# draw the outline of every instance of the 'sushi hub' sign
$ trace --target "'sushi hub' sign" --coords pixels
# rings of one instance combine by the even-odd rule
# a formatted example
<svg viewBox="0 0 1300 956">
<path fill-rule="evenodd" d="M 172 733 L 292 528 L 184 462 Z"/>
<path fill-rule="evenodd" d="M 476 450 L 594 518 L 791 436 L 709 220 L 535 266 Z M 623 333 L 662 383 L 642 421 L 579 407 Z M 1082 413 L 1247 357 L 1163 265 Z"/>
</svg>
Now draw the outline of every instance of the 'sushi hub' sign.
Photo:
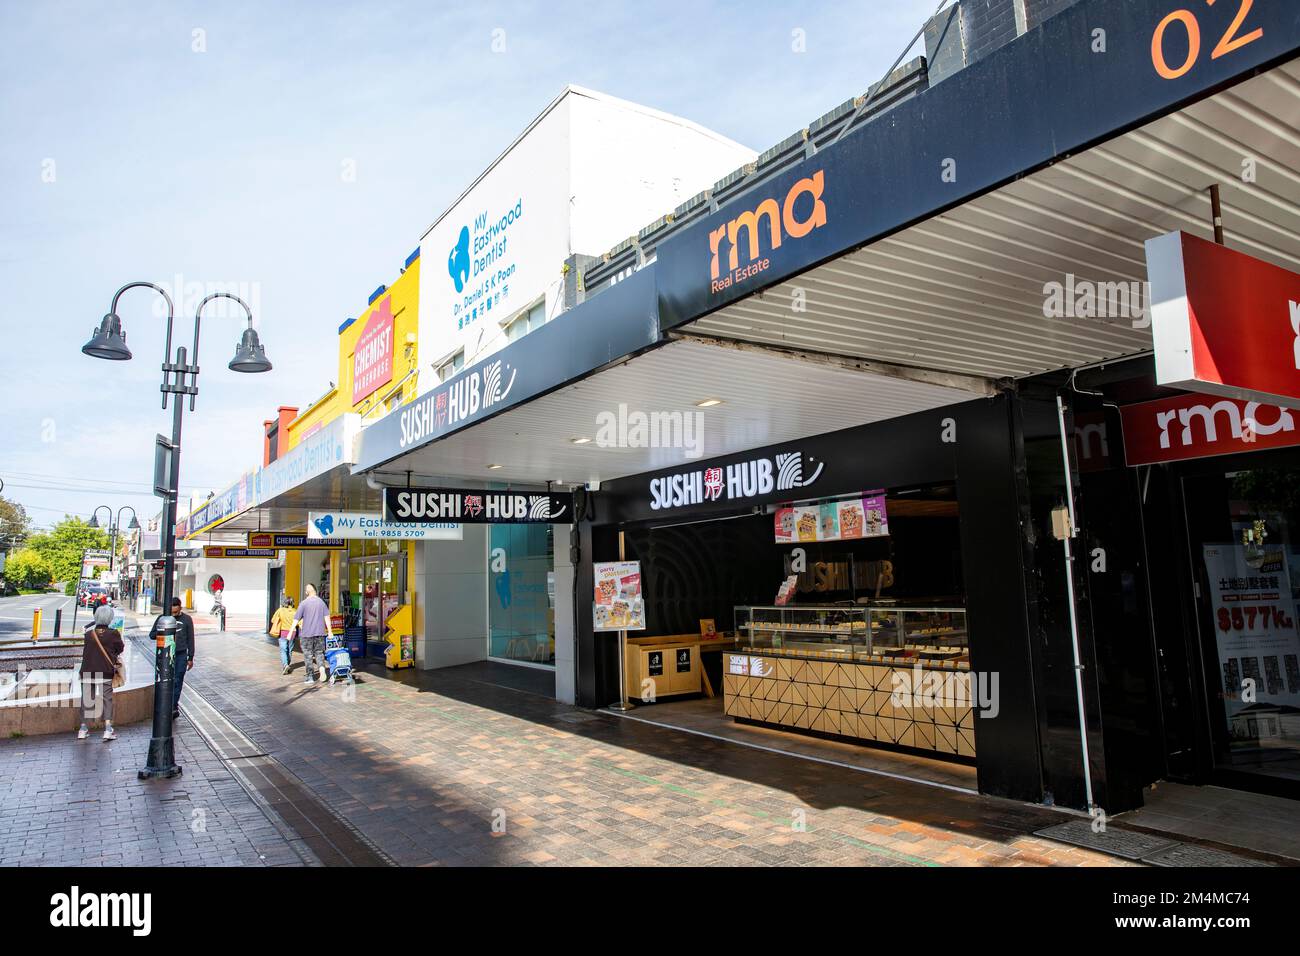
<svg viewBox="0 0 1300 956">
<path fill-rule="evenodd" d="M 571 496 L 567 494 L 451 489 L 388 489 L 384 491 L 385 519 L 400 523 L 450 521 L 461 523 L 552 523 L 571 520 Z"/>
<path fill-rule="evenodd" d="M 799 450 L 725 465 L 677 473 L 651 479 L 649 483 L 650 509 L 658 511 L 725 500 L 743 500 L 762 497 L 774 493 L 802 488 L 813 484 L 822 473 L 825 464 L 808 458 L 807 465 L 810 472 L 806 477 L 804 455 Z"/>
<path fill-rule="evenodd" d="M 463 372 L 446 384 L 421 398 L 408 408 L 399 413 L 400 436 L 399 445 L 403 449 L 429 436 L 438 434 L 477 415 L 480 411 L 490 409 L 506 399 L 514 385 L 517 369 L 499 359 L 467 373 Z"/>
</svg>

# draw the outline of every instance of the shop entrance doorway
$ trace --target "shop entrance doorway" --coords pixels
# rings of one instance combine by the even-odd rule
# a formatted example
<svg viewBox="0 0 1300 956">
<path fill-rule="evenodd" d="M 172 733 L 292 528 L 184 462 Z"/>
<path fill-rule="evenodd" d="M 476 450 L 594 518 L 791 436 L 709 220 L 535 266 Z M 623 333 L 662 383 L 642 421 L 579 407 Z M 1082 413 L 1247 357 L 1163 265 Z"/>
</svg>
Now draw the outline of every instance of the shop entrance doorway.
<svg viewBox="0 0 1300 956">
<path fill-rule="evenodd" d="M 271 618 L 280 605 L 285 591 L 284 566 L 270 566 L 267 572 L 267 592 L 266 629 L 269 633 Z"/>
<path fill-rule="evenodd" d="M 361 627 L 364 636 L 367 657 L 383 657 L 387 645 L 384 639 L 385 621 L 406 599 L 406 556 L 402 551 L 398 553 L 351 558 L 349 562 L 349 591 L 352 596 L 353 607 L 347 625 Z"/>
<path fill-rule="evenodd" d="M 1300 594 L 1300 476 L 1292 461 L 1269 457 L 1240 468 L 1233 462 L 1182 476 L 1182 486 L 1208 714 L 1214 772 L 1224 783 L 1240 783 L 1300 796 L 1300 633 L 1297 629 L 1297 600 Z"/>
</svg>

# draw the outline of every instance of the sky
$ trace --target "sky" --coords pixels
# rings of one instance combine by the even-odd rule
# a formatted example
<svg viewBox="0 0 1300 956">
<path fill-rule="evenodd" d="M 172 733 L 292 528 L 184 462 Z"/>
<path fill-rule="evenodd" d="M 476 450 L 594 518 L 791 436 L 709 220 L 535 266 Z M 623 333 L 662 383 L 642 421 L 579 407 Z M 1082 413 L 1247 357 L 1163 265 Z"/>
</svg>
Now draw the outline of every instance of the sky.
<svg viewBox="0 0 1300 956">
<path fill-rule="evenodd" d="M 0 494 L 23 504 L 38 528 L 103 505 L 134 508 L 142 521 L 161 510 L 151 491 L 154 436 L 172 429 L 159 393 L 166 321 L 161 298 L 146 289 L 127 292 L 118 306 L 134 360 L 109 363 L 80 354 L 119 286 L 142 279 L 166 286 L 177 301 L 176 344 L 190 344 L 196 292 L 232 288 L 246 297 L 274 371 L 250 377 L 226 369 L 245 323 L 239 308 L 204 308 L 197 407 L 184 415 L 181 498 L 223 489 L 262 462 L 262 424 L 281 405 L 304 407 L 327 391 L 337 369 L 337 328 L 364 310 L 369 292 L 393 281 L 424 230 L 567 84 L 580 85 L 682 116 L 761 152 L 879 80 L 937 6 L 937 0 L 712 3 L 418 2 L 77 2 L 0 0 L 0 295 L 7 347 L 0 350 Z"/>
</svg>

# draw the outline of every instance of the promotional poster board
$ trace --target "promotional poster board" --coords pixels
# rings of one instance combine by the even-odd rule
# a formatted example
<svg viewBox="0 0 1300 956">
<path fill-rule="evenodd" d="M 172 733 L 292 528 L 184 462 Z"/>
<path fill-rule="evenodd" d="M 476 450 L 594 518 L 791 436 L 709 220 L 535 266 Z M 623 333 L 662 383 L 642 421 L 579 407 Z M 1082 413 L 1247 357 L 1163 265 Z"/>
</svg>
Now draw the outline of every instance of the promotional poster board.
<svg viewBox="0 0 1300 956">
<path fill-rule="evenodd" d="M 594 631 L 644 630 L 646 626 L 640 561 L 624 561 L 620 562 L 599 562 L 594 564 Z"/>
<path fill-rule="evenodd" d="M 1285 546 L 1256 543 L 1203 544 L 1203 553 L 1209 585 L 1225 703 L 1229 719 L 1251 705 L 1252 701 L 1243 700 L 1244 680 L 1251 679 L 1254 684 L 1254 703 L 1293 708 L 1300 708 L 1300 636 L 1297 632 L 1287 552 Z"/>
<path fill-rule="evenodd" d="M 809 505 L 778 507 L 775 513 L 775 542 L 780 543 L 805 542 L 824 542 L 873 537 L 887 536 L 889 532 L 885 497 L 882 492 L 853 499 L 821 502 Z"/>
</svg>

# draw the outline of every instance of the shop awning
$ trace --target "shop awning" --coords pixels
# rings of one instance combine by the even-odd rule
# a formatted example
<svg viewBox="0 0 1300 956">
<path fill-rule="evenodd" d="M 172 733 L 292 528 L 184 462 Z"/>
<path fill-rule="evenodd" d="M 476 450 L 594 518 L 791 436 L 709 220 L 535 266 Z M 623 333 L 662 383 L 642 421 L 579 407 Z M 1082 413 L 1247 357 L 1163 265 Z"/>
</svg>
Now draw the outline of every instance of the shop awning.
<svg viewBox="0 0 1300 956">
<path fill-rule="evenodd" d="M 674 341 L 407 454 L 395 462 L 401 470 L 383 469 L 386 483 L 400 482 L 408 468 L 418 476 L 457 481 L 486 479 L 544 486 L 547 481 L 568 485 L 612 479 L 699 458 L 707 458 L 951 404 L 990 392 L 991 383 L 952 376 L 901 377 L 843 363 L 694 341 Z M 650 418 L 647 441 L 660 437 L 659 447 L 636 445 L 634 413 L 660 414 L 658 431 Z M 698 403 L 719 397 L 723 403 L 702 409 Z M 602 443 L 602 427 L 615 444 Z"/>
<path fill-rule="evenodd" d="M 251 473 L 228 491 L 214 497 L 209 504 L 191 514 L 186 539 L 214 543 L 232 543 L 243 540 L 249 530 L 290 531 L 304 529 L 309 511 L 347 509 L 362 511 L 379 511 L 379 492 L 369 488 L 364 477 L 353 474 L 356 438 L 361 426 L 359 416 L 346 413 L 306 437 L 270 464 Z"/>
<path fill-rule="evenodd" d="M 847 355 L 980 376 L 1016 378 L 1146 351 L 1153 345 L 1147 320 L 1131 306 L 1146 279 L 1144 241 L 1177 229 L 1213 239 L 1209 185 L 1218 183 L 1228 243 L 1243 252 L 1294 270 L 1300 259 L 1300 69 L 1293 61 L 1246 82 L 788 280 L 680 327 L 700 335 Z M 1061 288 L 1063 308 L 1070 288 L 1076 300 L 1087 292 L 1090 282 L 1108 316 L 1044 315 L 1044 307 L 1057 311 L 1046 289 Z M 804 311 L 791 311 L 790 302 L 802 295 Z"/>
</svg>

